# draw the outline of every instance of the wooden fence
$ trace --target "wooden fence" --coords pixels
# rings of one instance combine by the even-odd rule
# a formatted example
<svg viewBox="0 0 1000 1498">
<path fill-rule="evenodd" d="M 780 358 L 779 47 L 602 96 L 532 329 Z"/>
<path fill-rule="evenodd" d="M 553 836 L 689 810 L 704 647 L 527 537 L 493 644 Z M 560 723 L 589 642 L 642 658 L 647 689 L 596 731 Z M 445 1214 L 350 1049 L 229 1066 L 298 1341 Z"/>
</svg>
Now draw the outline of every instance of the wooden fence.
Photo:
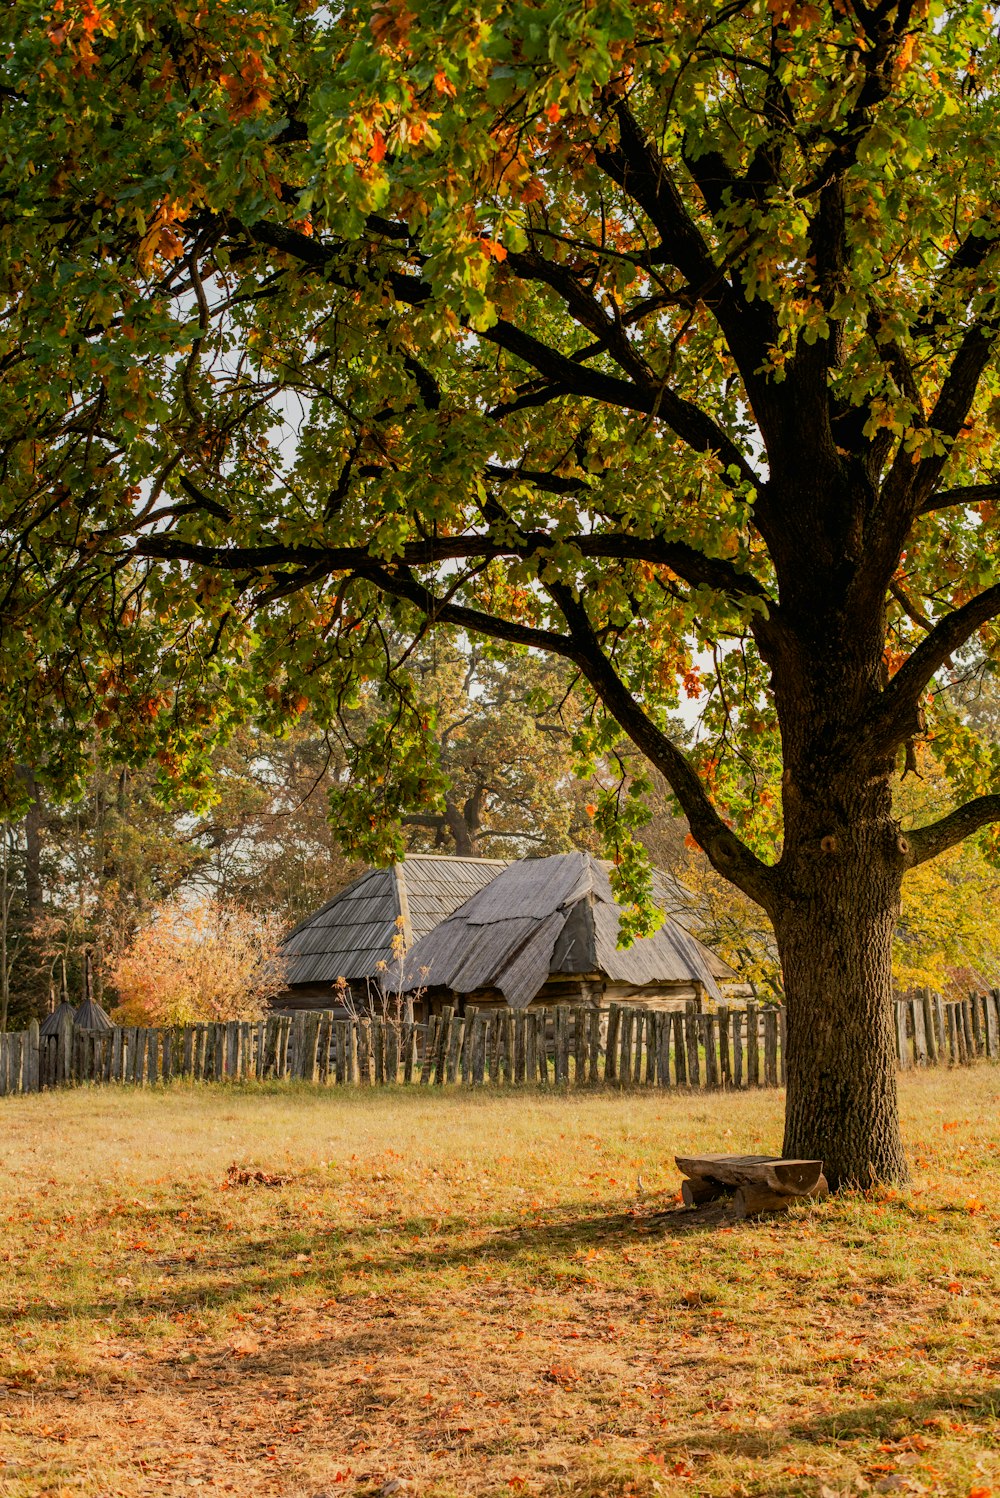
<svg viewBox="0 0 1000 1498">
<path fill-rule="evenodd" d="M 407 1025 L 377 1018 L 342 1019 L 329 1012 L 274 1015 L 264 1020 L 153 1028 L 118 1027 L 106 1033 L 75 1029 L 68 1016 L 57 1036 L 40 1037 L 37 1022 L 24 1032 L 0 1034 L 0 1096 L 83 1082 L 151 1085 L 175 1081 L 237 1081 L 298 1080 L 322 1085 L 526 1085 L 741 1089 L 784 1084 L 785 1011 L 749 1004 L 743 1009 L 720 1007 L 715 1013 L 659 1012 L 619 1004 L 606 1009 L 563 1006 L 519 1012 L 477 1009 L 461 1017 L 448 1008 L 424 1025 Z M 894 1005 L 899 1066 L 970 1063 L 978 1057 L 997 1058 L 1000 1053 L 1000 990 L 948 1004 L 928 991 Z"/>
</svg>

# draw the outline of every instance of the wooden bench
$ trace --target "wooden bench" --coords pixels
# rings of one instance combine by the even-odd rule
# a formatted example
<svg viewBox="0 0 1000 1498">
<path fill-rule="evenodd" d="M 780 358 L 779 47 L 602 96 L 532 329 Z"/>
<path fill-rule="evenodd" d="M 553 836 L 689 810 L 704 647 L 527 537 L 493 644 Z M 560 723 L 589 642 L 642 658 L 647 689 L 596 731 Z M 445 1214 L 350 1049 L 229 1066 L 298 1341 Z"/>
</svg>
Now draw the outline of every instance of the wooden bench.
<svg viewBox="0 0 1000 1498">
<path fill-rule="evenodd" d="M 694 1206 L 732 1196 L 735 1217 L 740 1218 L 787 1210 L 793 1200 L 807 1198 L 818 1199 L 830 1194 L 821 1160 L 802 1160 L 760 1155 L 736 1156 L 710 1155 L 698 1157 L 674 1157 L 683 1177 L 682 1194 L 685 1205 Z"/>
</svg>

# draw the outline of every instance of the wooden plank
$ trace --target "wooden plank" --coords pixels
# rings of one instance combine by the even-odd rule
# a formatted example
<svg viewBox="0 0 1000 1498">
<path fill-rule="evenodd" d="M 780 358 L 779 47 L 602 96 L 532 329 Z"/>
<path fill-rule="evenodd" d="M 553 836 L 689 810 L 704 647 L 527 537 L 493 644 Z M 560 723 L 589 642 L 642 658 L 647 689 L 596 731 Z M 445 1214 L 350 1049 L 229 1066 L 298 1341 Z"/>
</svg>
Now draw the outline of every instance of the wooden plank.
<svg viewBox="0 0 1000 1498">
<path fill-rule="evenodd" d="M 322 1011 L 319 1017 L 319 1024 L 317 1036 L 317 1079 L 319 1085 L 325 1087 L 329 1086 L 331 1067 L 331 1053 L 333 1041 L 333 1014 L 329 1011 Z"/>
<path fill-rule="evenodd" d="M 602 1034 L 603 1015 L 601 1009 L 596 1006 L 588 1012 L 588 1038 L 586 1070 L 586 1078 L 588 1085 L 598 1086 L 601 1080 Z"/>
<path fill-rule="evenodd" d="M 678 1010 L 673 1012 L 671 1016 L 674 1042 L 674 1058 L 677 1086 L 687 1086 L 685 1015 Z"/>
<path fill-rule="evenodd" d="M 10 1091 L 9 1066 L 9 1054 L 8 1037 L 6 1033 L 0 1031 L 0 1096 L 8 1096 Z"/>
<path fill-rule="evenodd" d="M 403 1063 L 403 1085 L 412 1085 L 417 1057 L 417 1032 L 413 1023 L 408 1023 L 405 1028 Z"/>
<path fill-rule="evenodd" d="M 159 1081 L 159 1031 L 155 1027 L 148 1030 L 147 1043 L 147 1068 L 146 1075 L 149 1085 L 157 1085 Z"/>
<path fill-rule="evenodd" d="M 537 1081 L 542 1085 L 547 1086 L 550 1080 L 549 1057 L 549 1011 L 544 1008 L 528 1012 L 532 1014 L 534 1022 L 536 1055 L 537 1061 Z"/>
<path fill-rule="evenodd" d="M 757 1088 L 761 1083 L 758 1021 L 758 1013 L 756 1004 L 748 1002 L 746 1010 L 747 1042 L 747 1088 Z"/>
<path fill-rule="evenodd" d="M 554 1066 L 554 1081 L 557 1086 L 563 1085 L 568 1081 L 569 1067 L 569 1041 L 567 1012 L 566 1005 L 555 1005 L 553 1023 L 554 1027 L 553 1044 Z"/>
<path fill-rule="evenodd" d="M 919 994 L 911 1000 L 912 1055 L 914 1066 L 926 1066 L 928 1059 L 924 1004 Z"/>
<path fill-rule="evenodd" d="M 643 1017 L 643 1026 L 645 1049 L 644 1083 L 648 1086 L 654 1086 L 656 1082 L 659 1056 L 658 1045 L 658 1036 L 659 1032 L 657 1022 L 660 1017 L 657 1011 L 647 1010 Z"/>
<path fill-rule="evenodd" d="M 991 990 L 984 995 L 985 1009 L 986 1047 L 988 1058 L 997 1059 L 998 1053 L 998 1039 L 1000 1039 L 1000 1009 L 998 1009 L 998 990 Z"/>
<path fill-rule="evenodd" d="M 907 1043 L 906 1016 L 906 1005 L 904 1001 L 896 1000 L 893 1005 L 897 1064 L 902 1069 L 907 1069 L 909 1065 L 909 1057 Z"/>
<path fill-rule="evenodd" d="M 941 994 L 933 994 L 933 1005 L 936 1023 L 936 1033 L 938 1041 L 938 1052 L 942 1057 L 948 1055 L 946 1014 L 944 1002 Z"/>
<path fill-rule="evenodd" d="M 786 1052 L 787 1016 L 785 1007 L 782 1003 L 777 1010 L 778 1026 L 778 1073 L 781 1086 L 786 1085 L 787 1076 L 786 1063 Z"/>
<path fill-rule="evenodd" d="M 731 1015 L 733 1050 L 733 1084 L 736 1089 L 741 1089 L 744 1084 L 744 1050 L 743 1037 L 745 1014 L 740 1010 L 734 1010 Z"/>
<path fill-rule="evenodd" d="M 466 1011 L 456 1075 L 463 1085 L 472 1087 L 474 1075 L 474 1047 L 478 1032 L 478 1023 L 481 1011 L 478 1006 L 472 1005 Z"/>
<path fill-rule="evenodd" d="M 765 1081 L 765 1085 L 772 1086 L 778 1086 L 777 1046 L 778 1034 L 777 1013 L 773 1007 L 769 1007 L 763 1011 Z"/>
<path fill-rule="evenodd" d="M 371 1086 L 372 1075 L 371 1062 L 371 1042 L 370 1025 L 367 1019 L 358 1017 L 353 1023 L 353 1028 L 355 1037 L 357 1058 L 357 1080 L 360 1086 Z"/>
<path fill-rule="evenodd" d="M 25 1091 L 33 1093 L 41 1090 L 41 1066 L 39 1024 L 36 1019 L 32 1019 L 27 1032 L 25 1054 Z"/>
<path fill-rule="evenodd" d="M 380 1019 L 374 1016 L 370 1021 L 370 1039 L 372 1063 L 374 1078 L 374 1085 L 381 1086 L 385 1084 L 385 1023 Z"/>
<path fill-rule="evenodd" d="M 476 1006 L 467 1018 L 468 1042 L 468 1066 L 469 1084 L 475 1088 L 484 1085 L 486 1060 L 485 1033 L 485 1016 L 482 1010 Z"/>
<path fill-rule="evenodd" d="M 671 1016 L 668 1012 L 658 1012 L 655 1016 L 655 1029 L 657 1056 L 656 1083 L 659 1088 L 669 1088 L 671 1084 L 670 1069 L 670 1042 L 672 1029 Z"/>
<path fill-rule="evenodd" d="M 939 1057 L 939 1049 L 934 1010 L 932 1005 L 930 989 L 926 987 L 920 990 L 919 997 L 924 1018 L 924 1033 L 928 1064 L 937 1064 Z"/>
<path fill-rule="evenodd" d="M 619 1027 L 619 1050 L 616 1074 L 618 1085 L 623 1088 L 630 1087 L 632 1079 L 631 1054 L 632 1035 L 634 1024 L 634 1011 L 628 1006 L 622 1006 Z"/>
<path fill-rule="evenodd" d="M 459 1079 L 461 1058 L 466 1035 L 467 1021 L 464 1016 L 456 1014 L 453 1019 L 445 1064 L 445 1082 L 455 1085 Z M 480 1010 L 474 1010 L 474 1019 L 481 1019 Z"/>
<path fill-rule="evenodd" d="M 355 1022 L 347 1022 L 346 1032 L 345 1076 L 347 1084 L 352 1084 L 357 1080 L 359 1066 L 358 1057 L 358 1029 Z"/>
<path fill-rule="evenodd" d="M 699 1017 L 693 1001 L 688 1000 L 684 1015 L 684 1027 L 688 1084 L 694 1087 L 700 1087 L 701 1079 L 699 1045 L 700 1037 Z"/>
<path fill-rule="evenodd" d="M 949 1064 L 954 1065 L 958 1064 L 959 1048 L 957 1029 L 955 1019 L 955 1006 L 949 1002 L 944 1009 L 947 1045 L 947 1055 Z"/>
<path fill-rule="evenodd" d="M 964 1061 L 966 1065 L 971 1064 L 975 1060 L 976 1054 L 972 1022 L 972 1005 L 970 1000 L 966 998 L 960 1002 L 963 1038 L 965 1043 L 965 1052 Z"/>
<path fill-rule="evenodd" d="M 58 1032 L 57 1060 L 57 1072 L 59 1083 L 68 1083 L 72 1076 L 73 1040 L 74 1026 L 70 1015 L 64 1013 L 61 1019 Z"/>
<path fill-rule="evenodd" d="M 537 1016 L 531 1011 L 524 1011 L 522 1015 L 524 1026 L 524 1065 L 525 1069 L 524 1078 L 525 1082 L 533 1085 L 537 1081 L 538 1071 L 538 1053 Z"/>
<path fill-rule="evenodd" d="M 706 1088 L 716 1090 L 719 1085 L 719 1066 L 717 1033 L 718 1029 L 718 1021 L 715 1015 L 705 1013 L 700 1016 L 705 1058 Z"/>
<path fill-rule="evenodd" d="M 427 1028 L 423 1038 L 423 1051 L 420 1078 L 420 1083 L 427 1086 L 430 1081 L 433 1058 L 436 1047 L 436 1033 L 439 1022 L 437 1015 L 432 1015 L 429 1019 Z"/>
<path fill-rule="evenodd" d="M 725 1089 L 732 1088 L 732 1072 L 730 1054 L 730 1012 L 727 1005 L 719 1005 L 718 1012 L 719 1061 L 719 1073 L 720 1085 Z"/>
<path fill-rule="evenodd" d="M 773 1212 L 786 1212 L 793 1200 L 802 1199 L 779 1192 L 772 1192 L 767 1187 L 747 1185 L 738 1188 L 733 1197 L 732 1206 L 732 1213 L 735 1220 L 742 1220 L 748 1217 L 758 1216 Z M 830 1194 L 825 1176 L 821 1175 L 816 1187 L 804 1196 L 809 1199 L 820 1199 Z"/>
<path fill-rule="evenodd" d="M 612 1002 L 609 1007 L 605 1048 L 605 1057 L 604 1082 L 608 1085 L 616 1084 L 619 1074 L 619 1054 L 621 1039 L 620 1035 L 622 1020 L 621 1006 Z"/>
<path fill-rule="evenodd" d="M 974 1053 L 977 1057 L 983 1054 L 983 1040 L 982 1007 L 980 994 L 972 993 L 969 1000 L 973 1046 Z"/>
<path fill-rule="evenodd" d="M 306 1015 L 304 1030 L 303 1071 L 303 1079 L 312 1085 L 317 1083 L 319 1060 L 319 1038 L 323 1014 L 317 1011 Z"/>
<path fill-rule="evenodd" d="M 227 1080 L 232 1080 L 238 1075 L 238 1056 L 237 1052 L 238 1040 L 238 1021 L 229 1021 L 224 1023 L 224 1040 L 223 1073 Z"/>
<path fill-rule="evenodd" d="M 442 1008 L 436 1049 L 434 1059 L 434 1084 L 443 1085 L 446 1072 L 446 1063 L 454 1022 L 455 1012 L 453 1006 L 446 1006 Z"/>
</svg>

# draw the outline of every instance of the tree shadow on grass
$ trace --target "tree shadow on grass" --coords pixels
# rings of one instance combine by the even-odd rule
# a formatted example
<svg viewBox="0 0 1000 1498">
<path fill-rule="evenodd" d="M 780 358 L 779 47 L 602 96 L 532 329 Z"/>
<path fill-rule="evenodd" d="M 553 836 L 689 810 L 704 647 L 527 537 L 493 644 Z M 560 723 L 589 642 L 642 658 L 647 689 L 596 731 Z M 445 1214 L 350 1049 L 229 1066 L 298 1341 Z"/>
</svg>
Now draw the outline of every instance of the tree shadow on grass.
<svg viewBox="0 0 1000 1498">
<path fill-rule="evenodd" d="M 614 1202 L 575 1202 L 547 1209 L 546 1220 L 533 1222 L 509 1214 L 499 1222 L 472 1225 L 462 1215 L 447 1220 L 411 1217 L 317 1229 L 311 1222 L 274 1229 L 258 1226 L 244 1238 L 233 1236 L 222 1251 L 213 1245 L 192 1258 L 181 1252 L 139 1259 L 139 1274 L 153 1267 L 161 1272 L 155 1293 L 146 1293 L 141 1286 L 105 1286 L 88 1301 L 67 1290 L 66 1301 L 76 1319 L 97 1321 L 141 1312 L 167 1318 L 204 1310 L 220 1310 L 250 1300 L 313 1292 L 343 1299 L 343 1281 L 360 1271 L 391 1293 L 397 1284 L 417 1277 L 429 1280 L 442 1272 L 506 1265 L 538 1268 L 540 1261 L 562 1266 L 592 1248 L 629 1247 L 639 1238 L 679 1238 L 734 1225 L 729 1202 L 712 1202 L 698 1208 L 621 1209 L 620 1198 Z M 0 1308 L 0 1324 L 26 1326 L 33 1313 L 13 1305 Z M 166 1204 L 158 1209 L 143 1208 L 143 1215 L 174 1219 L 177 1211 Z M 57 1306 L 49 1302 L 37 1312 L 40 1320 L 48 1321 Z M 370 1291 L 359 1287 L 351 1298 L 368 1298 Z M 740 1223 L 739 1229 L 754 1232 L 754 1224 Z"/>
<path fill-rule="evenodd" d="M 684 1458 L 694 1443 L 701 1453 L 750 1464 L 774 1455 L 775 1444 L 785 1447 L 792 1441 L 817 1448 L 817 1452 L 834 1450 L 863 1470 L 870 1469 L 873 1483 L 892 1475 L 893 1456 L 924 1455 L 934 1463 L 933 1442 L 925 1446 L 906 1441 L 943 1421 L 995 1423 L 1000 1415 L 1000 1383 L 977 1388 L 963 1386 L 952 1391 L 942 1390 L 911 1399 L 900 1398 L 848 1403 L 804 1419 L 791 1419 L 779 1429 L 738 1431 L 719 1426 L 699 1433 L 695 1444 L 689 1436 L 655 1444 L 667 1461 Z M 791 1498 L 795 1495 L 815 1495 L 817 1478 L 793 1475 L 784 1481 L 781 1476 L 769 1477 L 768 1498 Z M 808 1462 L 810 1453 L 801 1451 L 795 1455 Z"/>
</svg>

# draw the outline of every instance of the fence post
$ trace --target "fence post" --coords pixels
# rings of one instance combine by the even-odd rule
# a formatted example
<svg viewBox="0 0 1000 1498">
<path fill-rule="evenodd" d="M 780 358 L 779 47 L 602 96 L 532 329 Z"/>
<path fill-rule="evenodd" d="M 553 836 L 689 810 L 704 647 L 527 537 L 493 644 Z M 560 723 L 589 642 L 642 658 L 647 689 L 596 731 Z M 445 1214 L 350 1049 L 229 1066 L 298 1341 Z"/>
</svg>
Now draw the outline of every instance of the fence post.
<svg viewBox="0 0 1000 1498">
<path fill-rule="evenodd" d="M 39 1027 L 38 1021 L 33 1019 L 29 1025 L 26 1038 L 24 1082 L 25 1091 L 32 1092 L 37 1092 L 41 1089 L 40 1066 L 40 1050 Z"/>
<path fill-rule="evenodd" d="M 706 1088 L 715 1090 L 719 1084 L 719 1067 L 716 1040 L 717 1016 L 704 1012 L 700 1017 L 704 1038 L 706 1082 Z"/>
<path fill-rule="evenodd" d="M 907 1049 L 906 1022 L 906 1007 L 903 1001 L 897 1000 L 894 1003 L 894 1022 L 898 1065 L 902 1069 L 907 1069 L 909 1065 L 909 1058 Z"/>
<path fill-rule="evenodd" d="M 72 1074 L 74 1031 L 73 1019 L 70 1015 L 64 1013 L 60 1020 L 57 1045 L 57 1080 L 63 1083 L 67 1083 L 71 1080 Z"/>
<path fill-rule="evenodd" d="M 689 1086 L 699 1087 L 701 1082 L 699 1049 L 698 1018 L 694 1001 L 688 999 L 683 1017 L 687 1056 L 687 1070 Z"/>
<path fill-rule="evenodd" d="M 747 1087 L 756 1087 L 760 1085 L 760 1062 L 757 1005 L 749 1002 L 746 1009 L 747 1037 Z"/>
<path fill-rule="evenodd" d="M 998 1054 L 998 1009 L 998 990 L 990 990 L 984 996 L 986 1019 L 986 1037 L 987 1055 L 991 1058 L 996 1058 Z"/>
<path fill-rule="evenodd" d="M 925 987 L 920 990 L 920 1002 L 923 1013 L 924 1032 L 927 1064 L 936 1065 L 939 1058 L 939 1047 L 930 989 Z"/>
<path fill-rule="evenodd" d="M 777 1050 L 778 1028 L 778 1013 L 773 1007 L 769 1007 L 763 1012 L 764 1037 L 765 1084 L 771 1086 L 778 1086 Z"/>
</svg>

